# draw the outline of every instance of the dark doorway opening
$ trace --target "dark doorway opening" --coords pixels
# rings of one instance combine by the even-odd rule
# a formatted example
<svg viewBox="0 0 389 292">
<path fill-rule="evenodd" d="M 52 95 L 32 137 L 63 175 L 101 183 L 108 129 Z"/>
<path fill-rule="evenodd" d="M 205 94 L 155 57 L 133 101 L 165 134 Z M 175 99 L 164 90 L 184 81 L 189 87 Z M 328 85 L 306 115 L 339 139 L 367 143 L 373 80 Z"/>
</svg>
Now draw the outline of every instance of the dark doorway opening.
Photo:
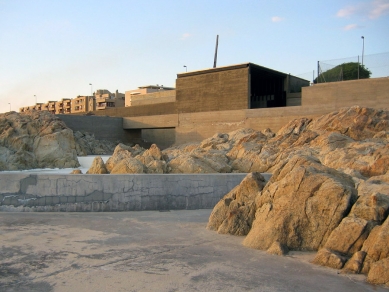
<svg viewBox="0 0 389 292">
<path fill-rule="evenodd" d="M 255 66 L 250 66 L 250 109 L 259 108 L 282 107 L 286 106 L 286 92 L 284 89 L 284 82 L 287 75 L 282 73 Z"/>
</svg>

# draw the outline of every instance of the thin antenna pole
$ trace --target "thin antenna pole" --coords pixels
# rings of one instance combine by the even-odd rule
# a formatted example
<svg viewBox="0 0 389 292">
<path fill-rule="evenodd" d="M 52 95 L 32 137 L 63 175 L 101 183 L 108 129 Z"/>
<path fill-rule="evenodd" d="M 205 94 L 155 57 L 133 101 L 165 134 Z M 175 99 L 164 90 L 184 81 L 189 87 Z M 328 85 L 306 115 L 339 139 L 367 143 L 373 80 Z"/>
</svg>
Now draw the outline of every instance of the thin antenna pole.
<svg viewBox="0 0 389 292">
<path fill-rule="evenodd" d="M 214 59 L 214 63 L 213 68 L 216 68 L 217 60 L 218 43 L 219 36 L 218 34 L 216 40 L 215 54 Z"/>
</svg>

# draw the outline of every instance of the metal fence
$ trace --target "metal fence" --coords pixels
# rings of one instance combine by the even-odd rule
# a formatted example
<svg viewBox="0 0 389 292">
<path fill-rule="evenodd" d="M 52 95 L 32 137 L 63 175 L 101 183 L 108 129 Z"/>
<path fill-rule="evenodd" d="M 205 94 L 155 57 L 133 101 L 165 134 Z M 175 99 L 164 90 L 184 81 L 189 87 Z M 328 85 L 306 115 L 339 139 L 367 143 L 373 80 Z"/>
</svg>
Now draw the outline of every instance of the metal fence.
<svg viewBox="0 0 389 292">
<path fill-rule="evenodd" d="M 371 77 L 372 78 L 385 77 L 389 76 L 389 52 L 384 53 L 374 54 L 347 58 L 323 61 L 318 61 L 317 75 L 313 82 L 316 83 L 331 82 L 347 80 L 353 80 L 367 78 Z"/>
</svg>

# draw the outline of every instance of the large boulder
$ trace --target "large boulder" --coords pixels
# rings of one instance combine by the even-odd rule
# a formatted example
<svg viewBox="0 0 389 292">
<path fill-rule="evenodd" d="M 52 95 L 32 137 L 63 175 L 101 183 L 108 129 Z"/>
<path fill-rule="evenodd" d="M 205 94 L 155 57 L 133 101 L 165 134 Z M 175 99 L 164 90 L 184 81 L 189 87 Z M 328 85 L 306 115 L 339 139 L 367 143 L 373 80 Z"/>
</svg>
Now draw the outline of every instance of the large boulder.
<svg viewBox="0 0 389 292">
<path fill-rule="evenodd" d="M 319 250 L 312 261 L 313 264 L 330 267 L 336 269 L 341 269 L 344 265 L 347 259 L 341 255 L 325 248 Z"/>
<path fill-rule="evenodd" d="M 266 182 L 262 175 L 258 173 L 250 173 L 244 178 L 242 182 L 221 199 L 214 208 L 210 216 L 208 223 L 207 228 L 211 230 L 215 230 L 219 233 L 225 234 L 227 233 L 235 235 L 246 235 L 251 228 L 254 217 L 256 207 L 255 204 L 255 198 L 263 188 Z"/>
<path fill-rule="evenodd" d="M 277 241 L 292 250 L 316 250 L 324 244 L 331 233 L 348 213 L 356 199 L 356 192 L 353 181 L 349 176 L 322 165 L 316 160 L 309 157 L 300 156 L 296 155 L 289 160 L 273 174 L 271 179 L 257 198 L 255 202 L 257 208 L 252 228 L 243 242 L 245 246 L 266 250 Z"/>
<path fill-rule="evenodd" d="M 72 130 L 68 129 L 64 129 L 57 132 L 51 133 L 41 136 L 35 137 L 33 145 L 33 152 L 37 160 L 39 168 L 44 168 L 50 165 L 60 168 L 72 168 L 78 166 L 78 162 L 75 147 L 76 149 Z"/>
<path fill-rule="evenodd" d="M 389 258 L 389 244 L 388 246 L 389 238 L 389 218 L 388 216 L 382 225 L 374 227 L 365 241 L 362 247 L 362 251 L 366 252 L 366 257 L 364 262 L 363 271 L 364 273 L 368 273 L 373 263 L 384 259 Z"/>
<path fill-rule="evenodd" d="M 110 173 L 113 174 L 128 174 L 145 173 L 147 172 L 146 168 L 140 161 L 135 158 L 131 157 L 128 157 L 118 162 L 112 169 Z"/>
<path fill-rule="evenodd" d="M 89 174 L 108 174 L 108 172 L 105 166 L 103 159 L 99 156 L 98 156 L 96 157 L 95 157 L 90 168 L 89 169 L 86 173 Z"/>
<path fill-rule="evenodd" d="M 77 158 L 76 146 L 72 130 L 67 127 L 63 122 L 49 112 L 39 111 L 34 111 L 27 113 L 21 113 L 11 112 L 0 115 L 0 170 L 18 170 L 36 168 L 57 168 L 78 167 L 79 165 Z"/>
<path fill-rule="evenodd" d="M 384 284 L 389 287 L 389 258 L 385 258 L 385 259 L 373 263 L 367 276 L 367 281 L 371 283 L 372 284 Z"/>
<path fill-rule="evenodd" d="M 144 149 L 138 145 L 133 146 L 133 147 L 120 143 L 115 147 L 115 149 L 113 155 L 107 160 L 105 164 L 108 171 L 110 172 L 114 169 L 117 164 L 121 163 L 121 161 L 131 158 L 133 158 L 141 154 L 146 150 Z"/>
<path fill-rule="evenodd" d="M 358 187 L 358 198 L 356 202 L 353 206 L 348 216 L 344 218 L 337 228 L 334 229 L 325 245 L 325 247 L 331 250 L 350 256 L 359 251 L 372 230 L 376 225 L 380 225 L 386 219 L 389 208 L 389 175 L 379 176 L 361 182 Z"/>
</svg>

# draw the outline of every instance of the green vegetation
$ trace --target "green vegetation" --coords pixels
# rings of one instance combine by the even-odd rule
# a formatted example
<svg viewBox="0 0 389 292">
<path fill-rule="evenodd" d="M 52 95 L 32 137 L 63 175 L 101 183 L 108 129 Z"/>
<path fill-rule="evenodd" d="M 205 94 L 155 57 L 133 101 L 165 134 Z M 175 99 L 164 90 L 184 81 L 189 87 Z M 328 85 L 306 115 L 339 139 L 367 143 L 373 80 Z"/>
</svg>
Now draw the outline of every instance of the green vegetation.
<svg viewBox="0 0 389 292">
<path fill-rule="evenodd" d="M 318 78 L 319 83 L 328 82 L 340 81 L 345 80 L 354 80 L 358 79 L 358 66 L 359 68 L 359 79 L 371 78 L 370 77 L 372 73 L 365 66 L 360 64 L 356 62 L 347 62 L 349 63 L 344 63 L 337 66 L 331 69 L 321 73 Z M 314 83 L 317 83 L 317 77 L 314 81 Z"/>
</svg>

